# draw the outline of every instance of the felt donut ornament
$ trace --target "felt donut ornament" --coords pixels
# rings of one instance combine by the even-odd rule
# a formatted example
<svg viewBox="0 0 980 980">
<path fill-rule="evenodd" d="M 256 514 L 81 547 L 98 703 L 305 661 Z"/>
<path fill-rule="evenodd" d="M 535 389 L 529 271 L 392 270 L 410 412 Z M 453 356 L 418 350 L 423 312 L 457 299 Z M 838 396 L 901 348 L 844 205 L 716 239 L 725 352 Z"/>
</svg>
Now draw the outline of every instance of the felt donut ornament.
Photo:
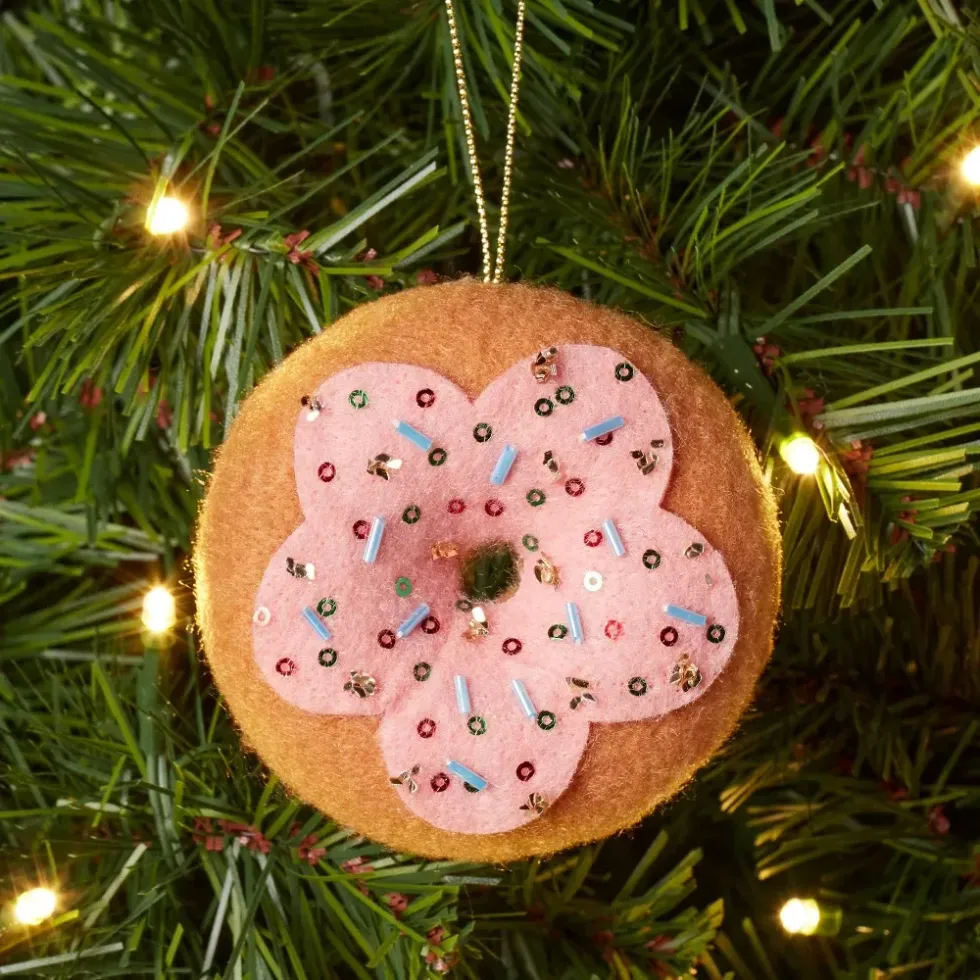
<svg viewBox="0 0 980 980">
<path fill-rule="evenodd" d="M 346 826 L 399 850 L 435 857 L 503 861 L 564 848 L 629 827 L 677 790 L 730 734 L 769 655 L 777 610 L 780 555 L 775 505 L 746 432 L 725 397 L 703 372 L 649 326 L 553 290 L 463 281 L 405 291 L 354 310 L 287 358 L 246 400 L 219 455 L 201 515 L 195 556 L 199 617 L 209 664 L 244 738 L 293 793 Z"/>
</svg>

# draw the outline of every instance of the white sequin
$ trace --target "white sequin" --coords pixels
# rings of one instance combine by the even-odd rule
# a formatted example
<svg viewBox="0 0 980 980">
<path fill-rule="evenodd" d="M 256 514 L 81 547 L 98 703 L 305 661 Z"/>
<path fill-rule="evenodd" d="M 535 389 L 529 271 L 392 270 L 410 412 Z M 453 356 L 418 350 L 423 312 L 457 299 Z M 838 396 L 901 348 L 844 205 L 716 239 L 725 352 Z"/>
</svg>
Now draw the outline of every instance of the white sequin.
<svg viewBox="0 0 980 980">
<path fill-rule="evenodd" d="M 253 622 L 260 626 L 267 626 L 271 619 L 271 613 L 265 606 L 257 608 L 253 616 Z"/>
<path fill-rule="evenodd" d="M 584 577 L 584 586 L 588 591 L 593 592 L 599 591 L 602 587 L 603 581 L 601 574 L 595 571 L 587 571 Z"/>
</svg>

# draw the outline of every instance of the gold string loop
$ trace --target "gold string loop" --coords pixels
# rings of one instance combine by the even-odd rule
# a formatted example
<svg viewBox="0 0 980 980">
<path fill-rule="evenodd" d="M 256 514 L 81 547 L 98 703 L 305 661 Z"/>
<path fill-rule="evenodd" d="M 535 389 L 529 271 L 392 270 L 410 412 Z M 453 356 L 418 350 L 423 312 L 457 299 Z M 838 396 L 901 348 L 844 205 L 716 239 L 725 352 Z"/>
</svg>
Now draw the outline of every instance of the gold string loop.
<svg viewBox="0 0 980 980">
<path fill-rule="evenodd" d="M 526 4 L 525 0 L 518 0 L 511 86 L 510 90 L 499 226 L 495 263 L 492 259 L 486 204 L 476 147 L 475 135 L 469 101 L 453 0 L 445 0 L 446 9 L 466 143 L 479 221 L 483 259 L 482 266 L 484 282 L 500 282 L 504 271 L 516 131 L 517 108 L 521 71 Z"/>
</svg>

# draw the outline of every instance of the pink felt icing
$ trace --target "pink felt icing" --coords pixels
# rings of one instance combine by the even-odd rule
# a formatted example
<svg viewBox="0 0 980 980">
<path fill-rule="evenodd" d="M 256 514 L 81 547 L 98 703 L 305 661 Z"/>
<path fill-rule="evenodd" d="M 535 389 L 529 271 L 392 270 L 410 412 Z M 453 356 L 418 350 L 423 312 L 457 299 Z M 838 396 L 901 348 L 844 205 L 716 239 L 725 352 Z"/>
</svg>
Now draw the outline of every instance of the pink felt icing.
<svg viewBox="0 0 980 980">
<path fill-rule="evenodd" d="M 605 348 L 573 344 L 559 349 L 560 376 L 545 385 L 536 383 L 526 362 L 514 365 L 473 401 L 439 374 L 415 366 L 369 363 L 335 374 L 314 393 L 323 409 L 314 419 L 301 407 L 295 429 L 295 481 L 306 520 L 275 553 L 255 595 L 254 655 L 267 680 L 284 699 L 314 713 L 382 715 L 378 738 L 391 776 L 419 768 L 412 793 L 407 780 L 392 789 L 417 814 L 441 829 L 486 834 L 510 829 L 537 817 L 530 794 L 552 803 L 569 784 L 585 751 L 590 723 L 646 720 L 684 706 L 705 692 L 727 663 L 738 636 L 738 604 L 723 557 L 695 529 L 659 506 L 669 479 L 672 451 L 670 427 L 654 388 L 620 354 Z M 492 634 L 475 642 L 462 637 L 471 615 L 455 606 L 460 597 L 459 559 L 432 560 L 431 544 L 453 540 L 462 552 L 493 539 L 510 543 L 523 564 L 517 593 L 500 603 L 483 603 Z M 423 601 L 435 618 L 386 649 L 378 636 L 397 627 Z M 448 453 L 442 466 L 395 431 L 395 418 L 410 423 Z M 549 627 L 567 624 L 566 601 L 578 603 L 586 639 L 549 639 Z M 617 414 L 626 421 L 606 445 L 580 439 L 582 429 Z M 364 529 L 377 515 L 386 518 L 386 528 L 375 564 L 364 563 Z M 512 688 L 515 677 L 524 683 L 536 710 L 555 714 L 550 731 L 526 717 Z M 301 614 L 324 598 L 335 600 L 336 612 L 321 619 L 333 636 L 323 641 Z M 489 476 L 506 443 L 518 446 L 518 456 L 503 486 L 491 486 Z M 487 779 L 488 787 L 474 794 L 445 768 L 452 758 Z M 686 692 L 670 678 L 683 655 L 700 671 L 701 683 Z M 368 460 L 383 452 L 404 462 L 388 481 L 367 472 Z M 560 586 L 543 585 L 534 577 L 534 563 L 544 554 L 559 568 Z M 616 558 L 605 533 L 597 546 L 591 546 L 607 517 L 615 521 L 627 553 Z M 344 689 L 353 670 L 374 677 L 377 689 L 367 698 Z M 570 676 L 588 681 L 595 700 L 571 708 Z M 456 674 L 467 679 L 472 709 L 460 715 L 452 680 Z M 664 612 L 668 603 L 704 615 L 706 626 L 691 625 Z M 286 558 L 315 567 L 313 581 L 288 574 Z M 630 451 L 657 454 L 656 468 L 644 475 Z M 550 449 L 565 471 L 558 483 L 542 461 Z M 401 575 L 412 581 L 411 596 L 399 596 L 394 585 Z M 488 423 L 493 435 L 482 443 L 473 438 L 478 423 Z M 545 493 L 545 503 L 534 508 L 526 499 L 532 489 Z M 349 397 L 356 391 L 367 393 L 366 407 L 354 408 Z M 412 505 L 422 512 L 417 523 L 404 522 L 403 513 Z M 575 393 L 569 405 L 555 398 L 560 385 Z M 551 415 L 536 414 L 535 402 L 550 399 Z M 423 408 L 417 394 L 427 389 L 436 399 Z M 538 539 L 537 552 L 523 546 L 526 534 Z M 519 641 L 519 653 L 503 651 L 510 639 Z M 465 503 L 462 513 L 451 513 L 451 500 Z M 696 558 L 687 556 L 692 544 L 704 548 Z"/>
</svg>

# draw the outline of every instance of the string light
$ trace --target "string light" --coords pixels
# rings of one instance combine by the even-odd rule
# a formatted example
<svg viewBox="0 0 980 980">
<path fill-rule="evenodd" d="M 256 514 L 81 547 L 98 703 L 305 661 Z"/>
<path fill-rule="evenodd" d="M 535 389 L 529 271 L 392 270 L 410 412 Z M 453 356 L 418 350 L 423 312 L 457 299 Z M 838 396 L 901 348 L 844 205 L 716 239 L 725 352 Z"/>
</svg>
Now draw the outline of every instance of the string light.
<svg viewBox="0 0 980 980">
<path fill-rule="evenodd" d="M 780 922 L 785 932 L 790 935 L 812 936 L 816 934 L 825 935 L 835 935 L 840 932 L 843 920 L 843 913 L 840 907 L 833 905 L 821 905 L 813 898 L 792 898 L 783 905 L 779 913 Z"/>
<path fill-rule="evenodd" d="M 163 633 L 170 629 L 176 621 L 176 611 L 174 598 L 164 586 L 158 585 L 153 588 L 144 596 L 142 614 L 142 621 L 145 627 L 152 633 Z"/>
<path fill-rule="evenodd" d="M 821 458 L 820 451 L 815 442 L 808 436 L 802 433 L 797 433 L 786 438 L 780 443 L 779 450 L 780 455 L 794 473 L 802 475 L 811 475 L 817 472 Z"/>
<path fill-rule="evenodd" d="M 39 924 L 51 916 L 55 911 L 57 904 L 57 894 L 52 890 L 45 887 L 38 887 L 23 893 L 17 898 L 14 907 L 14 918 L 21 925 L 31 926 Z"/>
<path fill-rule="evenodd" d="M 169 196 L 164 196 L 148 209 L 145 226 L 150 233 L 156 235 L 169 235 L 184 230 L 189 220 L 189 210 L 179 199 Z"/>
<path fill-rule="evenodd" d="M 961 173 L 964 180 L 969 184 L 975 187 L 980 187 L 980 146 L 975 146 L 963 159 L 961 165 Z"/>
</svg>

